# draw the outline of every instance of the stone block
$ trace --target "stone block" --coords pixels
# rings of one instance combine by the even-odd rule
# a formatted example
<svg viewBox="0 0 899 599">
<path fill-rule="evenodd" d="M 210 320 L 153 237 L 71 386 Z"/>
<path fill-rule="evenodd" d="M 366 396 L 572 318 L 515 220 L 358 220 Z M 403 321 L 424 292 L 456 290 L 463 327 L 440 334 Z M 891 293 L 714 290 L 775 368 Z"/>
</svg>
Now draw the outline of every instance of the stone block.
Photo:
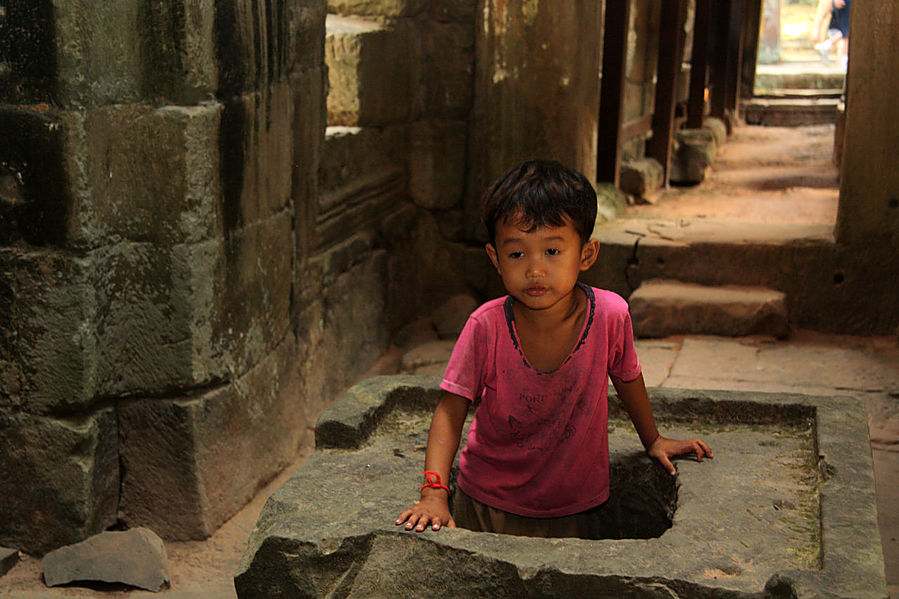
<svg viewBox="0 0 899 599">
<path fill-rule="evenodd" d="M 286 484 L 272 495 L 260 516 L 234 580 L 239 599 L 291 596 L 325 597 L 337 590 L 347 597 L 389 596 L 428 597 L 438 587 L 451 597 L 697 597 L 723 595 L 744 599 L 762 596 L 816 597 L 821 596 L 886 597 L 870 452 L 857 450 L 868 445 L 864 409 L 857 400 L 841 397 L 660 389 L 653 390 L 653 409 L 660 423 L 678 437 L 701 425 L 704 437 L 716 450 L 715 460 L 677 460 L 677 476 L 668 476 L 647 457 L 617 401 L 610 401 L 611 479 L 622 484 L 612 491 L 610 529 L 600 528 L 596 537 L 555 539 L 482 533 L 461 528 L 407 532 L 393 524 L 400 510 L 411 504 L 408 488 L 417 488 L 430 413 L 439 396 L 438 378 L 400 376 L 371 378 L 352 388 L 322 415 L 316 426 L 317 449 Z M 426 585 L 408 575 L 408 560 L 417 560 L 430 574 Z M 365 485 L 359 485 L 359 472 L 365 472 Z"/>
<path fill-rule="evenodd" d="M 313 274 L 309 293 L 299 299 L 301 310 L 298 316 L 298 358 L 300 376 L 310 413 L 316 413 L 332 402 L 340 392 L 360 376 L 382 356 L 389 343 L 389 338 L 386 314 L 387 256 L 383 250 L 377 250 L 339 276 L 328 287 L 316 287 Z M 321 265 L 311 261 L 312 271 Z"/>
<path fill-rule="evenodd" d="M 411 127 L 409 135 L 409 191 L 414 202 L 424 208 L 434 210 L 447 210 L 455 208 L 460 204 L 464 189 L 467 134 L 467 123 L 463 121 L 424 120 L 414 123 Z"/>
<path fill-rule="evenodd" d="M 98 306 L 95 292 L 90 283 L 90 261 L 51 251 L 2 248 L 0 252 L 0 409 L 12 409 L 38 413 L 79 410 L 88 407 L 96 395 L 96 375 L 97 347 L 95 327 Z"/>
<path fill-rule="evenodd" d="M 435 116 L 453 119 L 466 119 L 471 111 L 472 103 L 474 63 L 474 25 L 472 21 L 447 23 L 429 20 L 422 23 L 422 41 L 424 86 L 423 111 L 429 117 Z"/>
<path fill-rule="evenodd" d="M 327 100 L 329 125 L 364 126 L 380 126 L 410 121 L 414 116 L 416 101 L 419 62 L 415 30 L 409 22 L 401 21 L 391 26 L 357 18 L 328 15 L 325 59 L 329 70 L 329 91 Z"/>
<path fill-rule="evenodd" d="M 726 143 L 728 132 L 726 123 L 719 118 L 713 117 L 708 117 L 703 120 L 703 128 L 711 131 L 714 137 L 716 145 L 719 147 Z"/>
<path fill-rule="evenodd" d="M 375 247 L 376 241 L 374 231 L 364 231 L 351 236 L 318 255 L 315 260 L 320 261 L 322 270 L 322 285 L 327 286 L 335 282 L 340 276 L 371 257 Z"/>
<path fill-rule="evenodd" d="M 175 388 L 190 388 L 212 384 L 246 372 L 268 353 L 288 329 L 293 256 L 292 214 L 286 210 L 234 232 L 226 241 L 209 241 L 166 248 L 150 244 L 125 243 L 96 250 L 89 255 L 90 265 L 89 288 L 96 294 L 97 314 L 84 325 L 93 336 L 96 360 L 95 385 L 97 395 L 160 394 Z"/>
<path fill-rule="evenodd" d="M 613 184 L 609 183 L 600 183 L 596 185 L 597 203 L 597 213 L 596 224 L 598 225 L 615 220 L 620 212 L 626 207 L 628 200 L 627 195 L 620 189 Z"/>
<path fill-rule="evenodd" d="M 716 145 L 714 134 L 710 130 L 704 129 L 682 129 L 675 132 L 674 146 L 669 173 L 669 181 L 673 183 L 690 184 L 696 184 L 702 182 L 715 157 Z"/>
<path fill-rule="evenodd" d="M 53 5 L 54 47 L 49 49 L 56 54 L 58 102 L 65 106 L 94 105 L 136 102 L 146 98 L 161 99 L 180 104 L 194 104 L 213 97 L 217 87 L 218 73 L 214 29 L 216 15 L 212 0 L 167 2 L 140 2 L 133 0 L 112 4 L 91 2 L 84 0 L 67 0 Z"/>
<path fill-rule="evenodd" d="M 353 15 L 371 17 L 408 17 L 418 15 L 428 6 L 428 0 L 328 0 L 327 4 L 328 12 L 340 15 Z"/>
<path fill-rule="evenodd" d="M 432 367 L 442 375 L 451 356 L 455 343 L 455 339 L 446 339 L 423 343 L 409 350 L 402 357 L 400 367 L 402 373 L 421 374 L 424 368 Z"/>
<path fill-rule="evenodd" d="M 781 338 L 790 334 L 785 294 L 778 291 L 756 287 L 711 287 L 668 280 L 654 279 L 646 281 L 630 296 L 629 301 L 635 334 L 641 337 L 663 337 L 680 334 L 702 334 L 726 336 L 738 336 L 756 334 L 771 335 Z"/>
<path fill-rule="evenodd" d="M 202 539 L 207 537 L 251 499 L 258 489 L 295 458 L 308 415 L 304 399 L 298 392 L 295 339 L 288 333 L 275 349 L 246 374 L 204 394 L 175 399 L 147 398 L 119 403 L 117 410 L 119 421 L 119 449 L 123 467 L 122 492 L 118 517 L 129 526 L 147 526 L 168 540 Z"/>
<path fill-rule="evenodd" d="M 412 206 L 404 211 L 397 210 L 384 219 L 381 228 L 382 234 L 389 240 L 393 249 L 389 260 L 388 306 L 395 307 L 390 313 L 388 327 L 395 330 L 415 318 L 431 314 L 434 308 L 453 295 L 480 288 L 468 284 L 468 277 L 475 277 L 480 273 L 466 262 L 466 247 L 462 244 L 448 243 L 441 238 L 436 216 L 423 209 Z M 471 248 L 479 253 L 489 265 L 483 248 Z M 409 289 L 415 289 L 416 293 L 410 294 Z"/>
<path fill-rule="evenodd" d="M 107 531 L 91 537 L 79 543 L 59 548 L 45 555 L 41 563 L 44 582 L 48 586 L 58 586 L 70 583 L 118 583 L 157 592 L 168 586 L 170 579 L 167 556 L 163 541 L 151 530 L 144 528 L 136 528 L 125 531 Z"/>
<path fill-rule="evenodd" d="M 295 71 L 290 81 L 294 97 L 292 198 L 295 216 L 296 247 L 302 260 L 313 244 L 319 193 L 319 175 L 325 141 L 327 74 L 323 66 Z M 324 16 L 322 16 L 322 33 L 324 30 Z"/>
<path fill-rule="evenodd" d="M 623 162 L 620 167 L 619 176 L 619 185 L 622 191 L 634 196 L 637 203 L 652 203 L 654 194 L 664 186 L 664 172 L 661 164 L 653 158 L 646 158 L 637 160 Z"/>
<path fill-rule="evenodd" d="M 323 214 L 347 202 L 346 196 L 354 185 L 376 180 L 382 178 L 385 172 L 404 171 L 407 160 L 409 138 L 412 134 L 407 127 L 390 127 L 384 128 L 331 126 L 327 126 L 319 176 L 319 185 L 321 192 L 320 207 Z"/>
<path fill-rule="evenodd" d="M 112 409 L 105 409 L 88 415 L 58 418 L 40 416 L 0 409 L 0 497 L 4 498 L 0 505 L 0 543 L 16 547 L 28 553 L 40 555 L 55 548 L 82 540 L 107 528 L 116 522 L 116 509 L 119 493 L 119 467 L 116 437 L 116 417 Z"/>
<path fill-rule="evenodd" d="M 290 17 L 288 29 L 290 37 L 289 46 L 290 51 L 286 54 L 285 58 L 295 69 L 294 73 L 322 68 L 324 64 L 325 23 L 328 10 L 326 2 L 322 0 L 312 2 L 294 3 L 287 11 Z"/>
<path fill-rule="evenodd" d="M 160 393 L 173 388 L 208 383 L 194 378 L 194 330 L 205 331 L 204 325 L 210 318 L 206 303 L 212 295 L 202 287 L 191 286 L 191 270 L 210 266 L 185 264 L 173 250 L 146 243 L 124 243 L 91 252 L 91 288 L 95 291 L 98 310 L 91 324 L 96 338 L 96 385 L 98 395 L 111 396 L 136 393 Z M 221 376 L 223 368 L 212 375 L 207 367 L 200 370 L 215 377 Z M 206 344 L 212 344 L 212 339 L 203 339 Z"/>
<path fill-rule="evenodd" d="M 211 327 L 220 331 L 229 355 L 227 369 L 238 374 L 244 373 L 272 350 L 289 328 L 292 272 L 295 251 L 292 223 L 293 219 L 289 210 L 284 210 L 235 233 L 222 244 L 224 273 L 209 273 L 205 267 L 198 272 L 204 293 L 211 288 L 218 294 L 215 298 L 190 297 L 199 312 L 212 300 L 215 307 Z M 184 255 L 184 264 L 189 266 L 191 257 Z M 212 277 L 212 286 L 206 277 Z M 197 341 L 206 342 L 204 336 Z"/>
<path fill-rule="evenodd" d="M 116 105 L 64 113 L 63 119 L 66 135 L 66 164 L 74 200 L 70 221 L 70 245 L 82 248 L 94 248 L 122 241 L 150 242 L 165 245 L 194 242 L 221 236 L 222 209 L 219 170 L 219 126 L 223 111 L 218 103 L 190 107 L 172 106 L 157 108 L 147 105 Z"/>
<path fill-rule="evenodd" d="M 219 135 L 219 143 L 222 190 L 222 213 L 226 235 L 235 229 L 269 217 L 287 206 L 291 197 L 292 174 L 294 169 L 293 153 L 294 145 L 290 134 L 294 119 L 294 99 L 289 81 L 271 85 L 263 92 L 256 92 L 230 97 L 224 102 Z"/>
<path fill-rule="evenodd" d="M 48 106 L 31 109 L 0 107 L 0 129 L 3 133 L 3 142 L 0 146 L 0 247 L 22 240 L 34 246 L 64 246 L 67 238 L 67 223 L 72 204 L 63 157 L 65 145 L 64 136 L 59 115 Z"/>
<path fill-rule="evenodd" d="M 0 577 L 1 577 L 11 570 L 18 562 L 20 557 L 20 552 L 16 549 L 0 546 Z"/>
<path fill-rule="evenodd" d="M 432 317 L 439 336 L 445 339 L 458 337 L 472 312 L 476 310 L 479 304 L 476 299 L 469 294 L 457 294 L 452 296 L 435 308 Z"/>
</svg>

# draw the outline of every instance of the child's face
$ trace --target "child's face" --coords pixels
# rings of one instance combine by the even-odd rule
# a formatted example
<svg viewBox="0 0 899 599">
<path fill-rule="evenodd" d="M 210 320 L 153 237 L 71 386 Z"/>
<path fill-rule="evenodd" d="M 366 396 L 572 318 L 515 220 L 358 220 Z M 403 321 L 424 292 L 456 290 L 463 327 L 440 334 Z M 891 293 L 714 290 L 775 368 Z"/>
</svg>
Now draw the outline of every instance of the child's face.
<svg viewBox="0 0 899 599">
<path fill-rule="evenodd" d="M 538 310 L 549 308 L 570 297 L 581 271 L 588 270 L 596 260 L 599 244 L 594 238 L 582 245 L 580 237 L 569 221 L 561 227 L 540 227 L 528 233 L 528 227 L 521 224 L 519 219 L 497 222 L 495 233 L 495 246 L 487 243 L 486 250 L 491 260 L 501 276 L 506 290 L 527 308 Z"/>
</svg>

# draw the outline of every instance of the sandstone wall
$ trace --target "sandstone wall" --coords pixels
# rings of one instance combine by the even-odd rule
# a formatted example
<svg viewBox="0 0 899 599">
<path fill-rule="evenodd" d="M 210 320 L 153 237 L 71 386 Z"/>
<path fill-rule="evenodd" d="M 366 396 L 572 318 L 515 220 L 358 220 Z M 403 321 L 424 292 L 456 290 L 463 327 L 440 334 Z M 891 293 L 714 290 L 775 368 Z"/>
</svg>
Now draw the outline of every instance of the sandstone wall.
<svg viewBox="0 0 899 599">
<path fill-rule="evenodd" d="M 317 207 L 315 246 L 326 271 L 341 270 L 384 248 L 390 249 L 385 258 L 386 327 L 392 331 L 421 315 L 426 315 L 451 294 L 472 290 L 461 257 L 472 250 L 461 244 L 468 144 L 468 120 L 472 104 L 475 37 L 475 2 L 434 0 L 349 1 L 329 0 L 325 52 L 329 82 L 326 134 L 319 182 L 321 190 Z"/>
<path fill-rule="evenodd" d="M 324 3 L 237 0 L 173 2 L 127 0 L 113 3 L 42 1 L 5 4 L 0 36 L 9 61 L 0 78 L 0 127 L 5 141 L 0 146 L 0 312 L 4 318 L 0 355 L 0 496 L 0 542 L 38 553 L 77 540 L 117 522 L 149 526 L 170 539 L 204 538 L 251 497 L 258 487 L 293 460 L 307 420 L 309 384 L 301 384 L 295 357 L 301 348 L 292 287 L 307 257 L 298 241 L 317 175 L 317 154 L 296 149 L 320 146 L 324 124 Z"/>
</svg>

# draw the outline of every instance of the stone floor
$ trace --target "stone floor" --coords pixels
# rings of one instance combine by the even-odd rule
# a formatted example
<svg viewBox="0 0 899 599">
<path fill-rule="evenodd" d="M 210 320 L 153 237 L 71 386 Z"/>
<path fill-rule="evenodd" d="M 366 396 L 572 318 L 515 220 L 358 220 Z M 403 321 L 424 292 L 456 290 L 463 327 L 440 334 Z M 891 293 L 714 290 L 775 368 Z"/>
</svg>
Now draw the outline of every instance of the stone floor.
<svg viewBox="0 0 899 599">
<path fill-rule="evenodd" d="M 758 337 L 736 339 L 690 336 L 638 341 L 637 345 L 644 367 L 645 377 L 649 386 L 790 392 L 820 395 L 849 395 L 860 399 L 867 408 L 876 477 L 879 520 L 888 584 L 892 597 L 899 597 L 899 345 L 895 338 L 849 337 L 800 332 L 783 341 Z M 293 467 L 261 491 L 251 503 L 205 542 L 167 543 L 172 575 L 172 588 L 157 594 L 110 589 L 87 589 L 79 587 L 48 589 L 41 583 L 39 560 L 27 557 L 0 580 L 0 598 L 37 599 L 108 597 L 163 597 L 174 599 L 236 598 L 231 580 L 265 499 L 293 473 Z M 437 341 L 418 346 L 404 356 L 398 350 L 387 355 L 372 374 L 389 373 L 401 368 L 423 374 L 442 370 L 453 342 Z"/>
</svg>

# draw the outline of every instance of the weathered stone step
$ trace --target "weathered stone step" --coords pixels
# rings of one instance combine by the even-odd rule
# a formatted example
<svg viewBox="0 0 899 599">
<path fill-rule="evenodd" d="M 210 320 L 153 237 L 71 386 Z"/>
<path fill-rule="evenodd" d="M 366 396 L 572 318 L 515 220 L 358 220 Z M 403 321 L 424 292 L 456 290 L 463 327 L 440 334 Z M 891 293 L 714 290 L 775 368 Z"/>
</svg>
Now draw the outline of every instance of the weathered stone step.
<svg viewBox="0 0 899 599">
<path fill-rule="evenodd" d="M 785 293 L 760 287 L 725 286 L 714 287 L 663 279 L 652 279 L 643 282 L 630 298 L 630 308 L 635 334 L 639 337 L 662 337 L 679 334 L 704 334 L 724 336 L 740 336 L 754 334 L 766 334 L 781 338 L 788 335 L 789 330 Z"/>
<path fill-rule="evenodd" d="M 840 98 L 757 98 L 743 103 L 743 114 L 747 124 L 770 126 L 800 126 L 836 123 Z"/>
<path fill-rule="evenodd" d="M 800 63 L 793 65 L 758 65 L 754 87 L 756 94 L 763 90 L 778 89 L 843 89 L 845 80 L 845 70 L 836 63 L 821 63 L 816 64 Z"/>
<path fill-rule="evenodd" d="M 841 98 L 844 92 L 842 88 L 826 89 L 798 89 L 785 88 L 781 89 L 771 89 L 758 91 L 754 94 L 754 98 L 761 99 L 821 99 L 826 98 L 837 99 Z"/>
</svg>

